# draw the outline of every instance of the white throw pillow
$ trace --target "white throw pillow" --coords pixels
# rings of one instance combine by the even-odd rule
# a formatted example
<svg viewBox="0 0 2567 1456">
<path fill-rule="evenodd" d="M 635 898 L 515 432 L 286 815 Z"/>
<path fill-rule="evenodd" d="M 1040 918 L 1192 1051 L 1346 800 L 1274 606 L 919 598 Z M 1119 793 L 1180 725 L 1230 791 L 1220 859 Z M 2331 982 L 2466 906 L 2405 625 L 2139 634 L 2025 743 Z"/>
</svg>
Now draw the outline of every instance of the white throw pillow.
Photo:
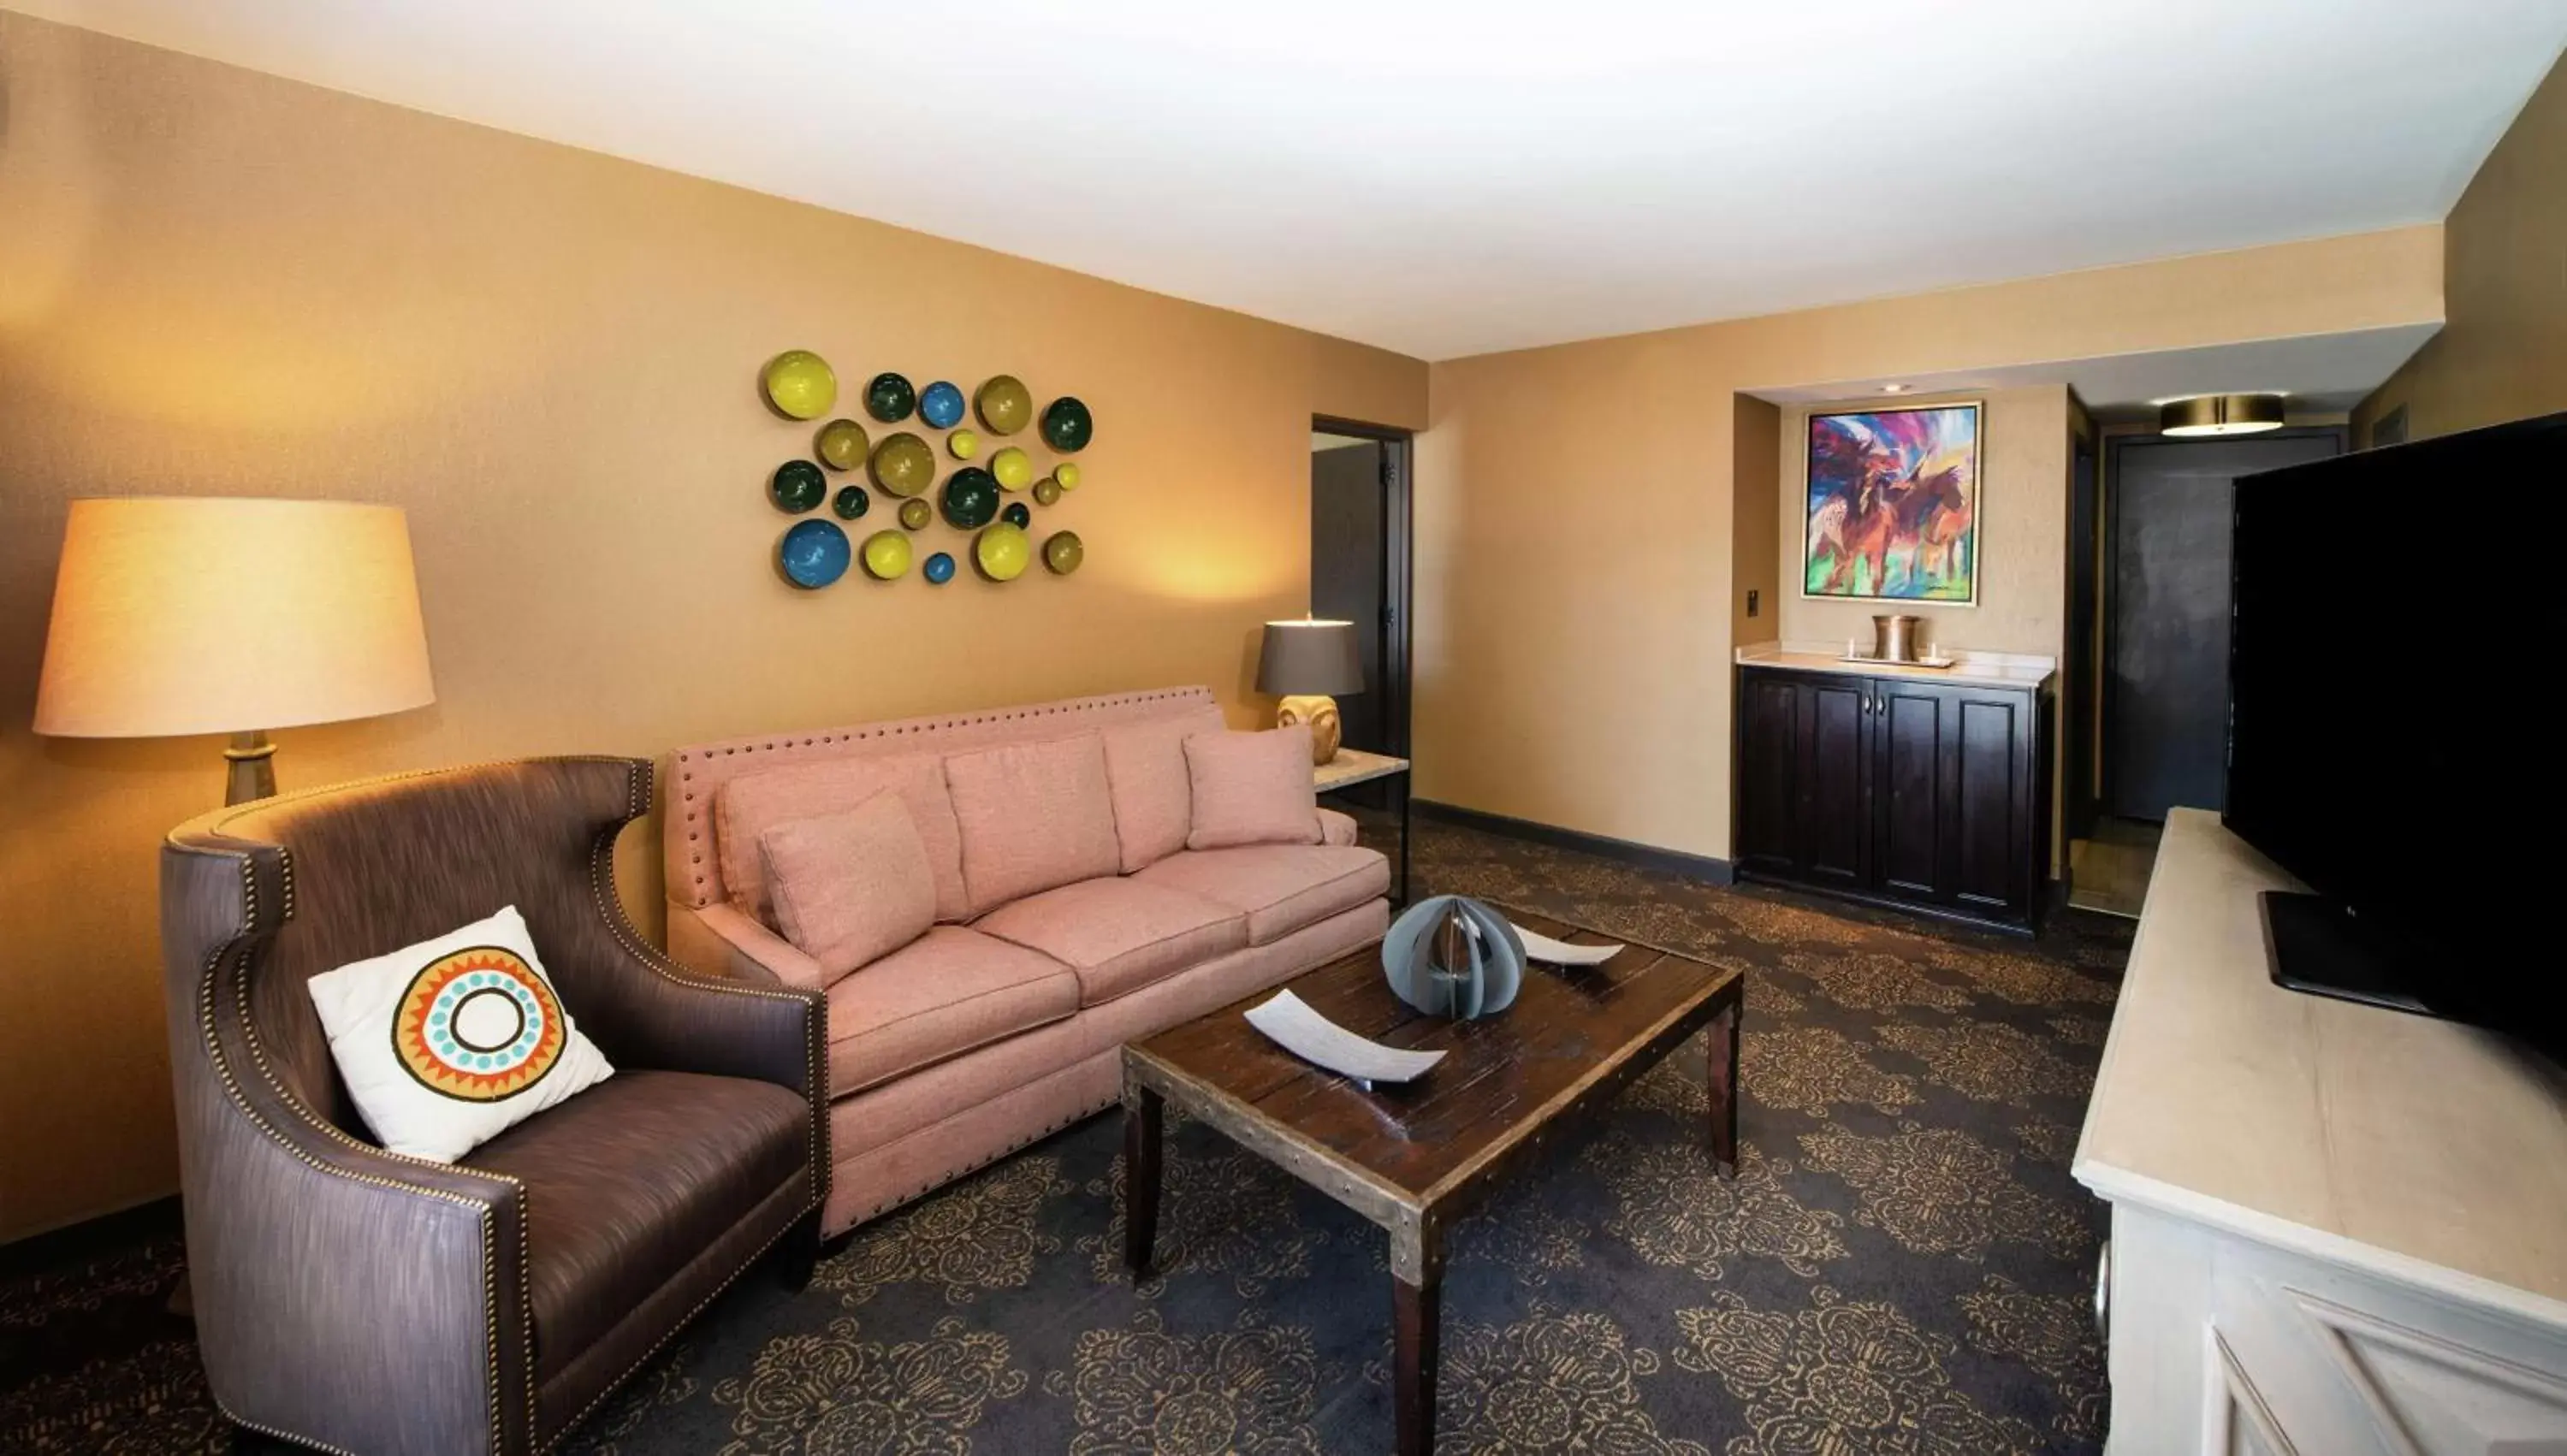
<svg viewBox="0 0 2567 1456">
<path fill-rule="evenodd" d="M 523 918 L 512 906 L 454 932 L 311 978 L 307 985 L 342 1077 L 378 1141 L 389 1151 L 448 1163 L 522 1120 L 612 1075 L 612 1066 L 576 1026 L 543 972 Z"/>
</svg>

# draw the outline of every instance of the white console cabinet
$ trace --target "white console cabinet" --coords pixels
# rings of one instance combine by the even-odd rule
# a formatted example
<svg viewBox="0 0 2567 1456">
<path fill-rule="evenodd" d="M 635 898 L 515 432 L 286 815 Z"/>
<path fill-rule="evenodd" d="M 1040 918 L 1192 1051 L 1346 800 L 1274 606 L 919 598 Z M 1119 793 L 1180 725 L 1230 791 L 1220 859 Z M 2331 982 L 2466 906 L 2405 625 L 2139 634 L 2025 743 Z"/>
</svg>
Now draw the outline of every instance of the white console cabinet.
<svg viewBox="0 0 2567 1456">
<path fill-rule="evenodd" d="M 2449 1023 L 2290 992 L 2271 984 L 2257 892 L 2294 884 L 2201 810 L 2175 810 L 2166 827 L 2073 1171 L 2112 1206 L 2111 1236 L 2097 1290 L 2112 1386 L 2112 1456 L 2567 1456 L 2567 1073 L 2500 1037 Z"/>
</svg>

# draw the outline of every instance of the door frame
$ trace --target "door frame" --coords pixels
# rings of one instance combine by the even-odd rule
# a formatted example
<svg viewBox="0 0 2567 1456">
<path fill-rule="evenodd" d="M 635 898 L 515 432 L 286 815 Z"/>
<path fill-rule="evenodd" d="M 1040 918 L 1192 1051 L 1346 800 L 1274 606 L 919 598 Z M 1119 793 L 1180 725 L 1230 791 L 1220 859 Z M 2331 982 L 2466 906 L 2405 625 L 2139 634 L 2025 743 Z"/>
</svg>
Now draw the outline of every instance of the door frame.
<svg viewBox="0 0 2567 1456">
<path fill-rule="evenodd" d="M 2118 659 L 2117 622 L 2113 605 L 2118 596 L 2122 490 L 2122 457 L 2128 446 L 2232 442 L 2237 437 L 2169 439 L 2160 433 L 2117 435 L 2106 438 L 2105 458 L 2108 467 L 2102 481 L 2101 590 L 2096 606 L 2101 622 L 2102 640 L 2101 657 L 2096 666 L 2098 689 L 2095 749 L 2098 769 L 2093 787 L 2098 818 L 2113 801 L 2113 754 L 2109 736 L 2117 696 L 2113 668 Z M 2245 437 L 2252 439 L 2331 438 L 2340 454 L 2350 451 L 2349 428 L 2344 425 L 2286 427 Z"/>
<path fill-rule="evenodd" d="M 1333 417 L 1313 415 L 1312 432 L 1376 440 L 1382 444 L 1383 568 L 1382 599 L 1387 620 L 1380 625 L 1382 637 L 1383 735 L 1393 757 L 1410 757 L 1413 574 L 1413 431 Z"/>
</svg>

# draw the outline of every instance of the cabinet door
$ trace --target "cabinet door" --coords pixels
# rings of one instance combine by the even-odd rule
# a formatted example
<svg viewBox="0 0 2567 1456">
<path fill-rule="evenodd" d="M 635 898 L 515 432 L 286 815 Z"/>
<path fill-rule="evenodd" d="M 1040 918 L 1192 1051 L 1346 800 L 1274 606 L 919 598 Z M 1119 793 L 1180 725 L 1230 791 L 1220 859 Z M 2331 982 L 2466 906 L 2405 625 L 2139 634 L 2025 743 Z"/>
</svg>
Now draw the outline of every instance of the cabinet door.
<svg viewBox="0 0 2567 1456">
<path fill-rule="evenodd" d="M 1886 681 L 1877 687 L 1871 726 L 1875 745 L 1873 874 L 1872 887 L 1907 899 L 1941 903 L 1951 899 L 1946 850 L 1951 746 L 1955 697 L 1947 688 Z"/>
<path fill-rule="evenodd" d="M 1860 888 L 1867 882 L 1870 684 L 1863 679 L 1808 677 L 1801 688 L 1801 726 L 1799 777 L 1801 792 L 1799 832 L 1802 855 L 1797 871 L 1814 882 Z"/>
<path fill-rule="evenodd" d="M 2042 730 L 2034 693 L 1949 689 L 1946 724 L 1952 761 L 1950 787 L 1951 887 L 1954 904 L 1978 912 L 2019 919 L 2030 916 L 2037 877 L 2036 854 L 2046 846 L 2049 825 L 2033 823 L 2039 805 L 2047 802 L 2040 750 Z"/>
<path fill-rule="evenodd" d="M 1742 673 L 1739 711 L 1738 781 L 1739 804 L 1737 857 L 1741 867 L 1781 872 L 1796 871 L 1803 857 L 1799 846 L 1802 696 L 1799 685 L 1788 675 Z"/>
</svg>

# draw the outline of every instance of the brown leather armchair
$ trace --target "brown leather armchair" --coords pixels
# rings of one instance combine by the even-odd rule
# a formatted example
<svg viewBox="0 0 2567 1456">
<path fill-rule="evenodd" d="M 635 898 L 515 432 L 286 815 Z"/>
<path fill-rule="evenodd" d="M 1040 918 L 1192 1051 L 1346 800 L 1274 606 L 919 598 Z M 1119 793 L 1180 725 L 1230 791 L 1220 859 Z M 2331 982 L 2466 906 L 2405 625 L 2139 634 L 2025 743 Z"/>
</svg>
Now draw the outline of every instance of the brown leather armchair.
<svg viewBox="0 0 2567 1456">
<path fill-rule="evenodd" d="M 824 1006 L 817 994 L 713 981 L 678 967 L 645 944 L 621 911 L 611 872 L 616 835 L 651 803 L 651 764 L 623 758 L 562 758 L 491 764 L 384 778 L 245 804 L 181 825 L 162 850 L 162 934 L 192 1295 L 206 1373 L 223 1412 L 247 1430 L 362 1455 L 498 1456 L 548 1449 L 771 1246 L 807 1275 L 827 1189 Z M 339 1079 L 304 984 L 311 975 L 440 934 L 512 903 L 521 911 L 567 1010 L 617 1069 L 612 1077 L 445 1165 L 389 1153 L 373 1143 Z"/>
</svg>

